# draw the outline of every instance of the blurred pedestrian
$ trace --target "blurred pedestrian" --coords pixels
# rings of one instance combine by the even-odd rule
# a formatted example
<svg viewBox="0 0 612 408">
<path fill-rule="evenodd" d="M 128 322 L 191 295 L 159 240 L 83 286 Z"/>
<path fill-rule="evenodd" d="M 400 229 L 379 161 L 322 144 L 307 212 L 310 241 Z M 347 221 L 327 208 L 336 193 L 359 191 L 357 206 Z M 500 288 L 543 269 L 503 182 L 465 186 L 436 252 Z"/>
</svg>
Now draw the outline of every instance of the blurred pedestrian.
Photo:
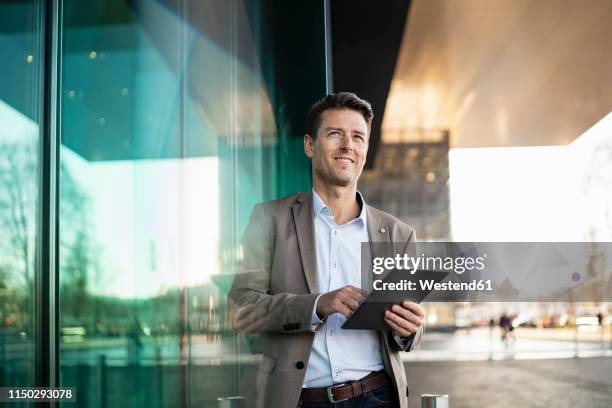
<svg viewBox="0 0 612 408">
<path fill-rule="evenodd" d="M 599 312 L 598 312 L 597 316 L 598 324 L 600 328 L 603 326 L 603 315 L 601 311 Z"/>
<path fill-rule="evenodd" d="M 604 318 L 603 314 L 600 310 L 597 315 L 596 315 L 598 323 L 600 333 L 600 337 L 601 349 L 605 349 L 604 333 L 604 329 L 603 322 Z"/>
<path fill-rule="evenodd" d="M 504 312 L 501 316 L 499 320 L 499 324 L 501 332 L 501 339 L 502 343 L 507 346 L 508 336 L 510 325 L 510 317 Z"/>
<path fill-rule="evenodd" d="M 516 339 L 515 337 L 514 330 L 514 324 L 513 324 L 515 316 L 510 316 L 512 315 L 508 316 L 508 328 L 507 341 L 508 343 L 511 339 L 512 341 L 512 343 L 514 343 Z"/>
<path fill-rule="evenodd" d="M 488 324 L 489 326 L 489 359 L 491 360 L 493 357 L 493 333 L 494 329 L 496 326 L 496 322 L 494 318 L 492 317 L 491 316 Z"/>
<path fill-rule="evenodd" d="M 127 332 L 128 344 L 128 360 L 129 364 L 139 364 L 140 354 L 144 346 L 142 342 L 140 337 L 142 333 L 142 326 L 136 316 L 133 316 L 133 320 L 129 327 Z"/>
</svg>

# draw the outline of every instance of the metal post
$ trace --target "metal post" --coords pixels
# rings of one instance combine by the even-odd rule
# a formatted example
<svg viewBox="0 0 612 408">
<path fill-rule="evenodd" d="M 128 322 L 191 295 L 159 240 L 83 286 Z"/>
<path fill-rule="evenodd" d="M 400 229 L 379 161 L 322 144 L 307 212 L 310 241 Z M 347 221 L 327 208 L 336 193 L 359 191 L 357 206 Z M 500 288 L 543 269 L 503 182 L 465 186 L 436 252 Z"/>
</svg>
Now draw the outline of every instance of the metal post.
<svg viewBox="0 0 612 408">
<path fill-rule="evenodd" d="M 242 408 L 246 407 L 246 405 L 244 397 L 240 396 L 236 396 L 234 397 L 217 398 L 218 404 L 218 408 Z"/>
<path fill-rule="evenodd" d="M 579 354 L 578 333 L 578 325 L 576 321 L 574 325 L 575 327 L 574 337 L 575 349 L 575 353 L 574 357 L 577 358 L 578 358 Z"/>
<path fill-rule="evenodd" d="M 610 321 L 608 325 L 610 333 L 609 339 L 610 345 L 609 343 L 609 347 L 612 351 L 612 321 Z"/>
<path fill-rule="evenodd" d="M 489 323 L 489 360 L 493 360 L 493 339 L 494 333 L 493 335 L 495 325 L 493 320 L 492 317 Z"/>
<path fill-rule="evenodd" d="M 10 367 L 10 362 L 7 361 L 5 347 L 5 336 L 0 332 L 0 384 L 7 384 L 7 378 L 9 377 L 8 372 L 8 367 Z"/>
<path fill-rule="evenodd" d="M 449 399 L 448 395 L 430 394 L 422 394 L 421 399 L 421 408 L 449 408 Z"/>
<path fill-rule="evenodd" d="M 157 371 L 157 381 L 158 405 L 160 408 L 164 406 L 163 403 L 163 376 L 162 355 L 161 348 L 158 344 L 155 350 L 155 356 Z"/>
<path fill-rule="evenodd" d="M 39 145 L 39 152 L 41 163 L 38 176 L 39 200 L 37 211 L 37 222 L 38 226 L 36 251 L 35 286 L 35 329 L 34 333 L 35 345 L 35 385 L 43 387 L 59 387 L 59 328 L 58 233 L 58 202 L 59 154 L 58 111 L 60 68 L 61 42 L 61 0 L 48 0 L 41 3 L 40 25 L 44 34 L 41 55 L 43 64 L 41 72 L 42 100 L 40 111 L 41 123 L 41 137 Z"/>
<path fill-rule="evenodd" d="M 99 390 L 100 390 L 100 408 L 106 408 L 107 404 L 107 394 L 106 390 L 107 386 L 106 369 L 106 355 L 99 355 L 99 368 L 100 386 Z"/>
<path fill-rule="evenodd" d="M 603 322 L 602 321 L 599 325 L 600 336 L 600 340 L 602 355 L 603 357 L 605 354 L 605 347 L 606 349 L 605 340 L 605 327 L 603 324 Z"/>
</svg>

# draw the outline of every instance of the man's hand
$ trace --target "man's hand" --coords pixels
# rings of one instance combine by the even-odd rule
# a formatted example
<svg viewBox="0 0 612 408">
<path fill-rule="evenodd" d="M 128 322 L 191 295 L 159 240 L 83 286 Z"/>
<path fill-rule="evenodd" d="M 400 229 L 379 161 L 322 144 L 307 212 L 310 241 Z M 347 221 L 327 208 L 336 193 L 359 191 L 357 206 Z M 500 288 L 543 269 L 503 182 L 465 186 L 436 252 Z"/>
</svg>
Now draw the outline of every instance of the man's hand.
<svg viewBox="0 0 612 408">
<path fill-rule="evenodd" d="M 407 337 L 417 332 L 417 331 L 423 324 L 424 312 L 422 308 L 416 303 L 408 301 L 404 301 L 401 305 L 395 305 L 389 310 L 385 311 L 385 322 L 401 337 Z"/>
<path fill-rule="evenodd" d="M 362 290 L 352 285 L 348 285 L 334 291 L 321 295 L 318 300 L 316 311 L 317 315 L 324 318 L 334 313 L 340 313 L 347 317 L 357 308 L 364 298 L 364 294 Z"/>
</svg>

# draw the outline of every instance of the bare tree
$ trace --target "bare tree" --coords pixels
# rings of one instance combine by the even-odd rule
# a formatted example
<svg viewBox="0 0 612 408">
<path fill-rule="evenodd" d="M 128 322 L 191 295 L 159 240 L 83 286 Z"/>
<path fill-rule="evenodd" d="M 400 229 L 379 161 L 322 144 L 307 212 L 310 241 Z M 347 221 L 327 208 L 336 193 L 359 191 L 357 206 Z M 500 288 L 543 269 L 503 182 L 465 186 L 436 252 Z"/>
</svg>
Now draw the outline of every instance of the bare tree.
<svg viewBox="0 0 612 408">
<path fill-rule="evenodd" d="M 27 326 L 31 320 L 30 304 L 34 290 L 34 267 L 37 239 L 39 195 L 38 154 L 36 142 L 0 142 L 0 271 L 0 287 L 11 289 L 11 293 L 22 292 L 24 301 L 20 301 L 18 321 Z M 61 285 L 67 302 L 63 302 L 66 313 L 81 316 L 87 309 L 88 277 L 97 265 L 95 248 L 89 215 L 90 200 L 85 191 L 75 179 L 66 165 L 62 163 L 60 167 L 60 232 L 59 236 L 60 252 Z"/>
<path fill-rule="evenodd" d="M 5 267 L 7 278 L 6 287 L 24 287 L 26 293 L 33 293 L 34 279 L 33 275 L 34 265 L 38 194 L 36 150 L 36 145 L 31 142 L 9 143 L 4 141 L 0 146 L 0 221 L 0 242 L 1 254 L 5 254 L 0 261 Z M 20 306 L 18 320 L 25 325 L 30 321 L 31 315 L 27 295 L 24 304 Z"/>
</svg>

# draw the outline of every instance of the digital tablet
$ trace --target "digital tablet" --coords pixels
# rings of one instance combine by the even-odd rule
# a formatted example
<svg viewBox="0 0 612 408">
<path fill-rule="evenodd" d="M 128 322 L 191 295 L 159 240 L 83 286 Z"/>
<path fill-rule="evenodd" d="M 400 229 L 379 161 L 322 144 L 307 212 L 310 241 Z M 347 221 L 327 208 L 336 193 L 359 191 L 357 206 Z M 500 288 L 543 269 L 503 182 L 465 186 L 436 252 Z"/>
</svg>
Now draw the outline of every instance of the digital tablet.
<svg viewBox="0 0 612 408">
<path fill-rule="evenodd" d="M 352 313 L 342 326 L 343 329 L 364 330 L 391 330 L 390 326 L 385 322 L 384 317 L 385 311 L 389 309 L 394 305 L 406 300 L 418 303 L 422 302 L 433 289 L 430 285 L 421 285 L 420 281 L 431 281 L 434 283 L 442 281 L 449 273 L 445 271 L 423 270 L 418 270 L 412 275 L 411 271 L 395 269 L 389 272 L 384 278 L 375 283 L 377 287 L 382 288 L 384 283 L 388 286 L 391 284 L 407 286 L 409 282 L 413 282 L 412 289 L 396 290 L 372 290 L 366 298 L 356 310 Z M 378 279 L 374 277 L 374 282 Z"/>
</svg>

